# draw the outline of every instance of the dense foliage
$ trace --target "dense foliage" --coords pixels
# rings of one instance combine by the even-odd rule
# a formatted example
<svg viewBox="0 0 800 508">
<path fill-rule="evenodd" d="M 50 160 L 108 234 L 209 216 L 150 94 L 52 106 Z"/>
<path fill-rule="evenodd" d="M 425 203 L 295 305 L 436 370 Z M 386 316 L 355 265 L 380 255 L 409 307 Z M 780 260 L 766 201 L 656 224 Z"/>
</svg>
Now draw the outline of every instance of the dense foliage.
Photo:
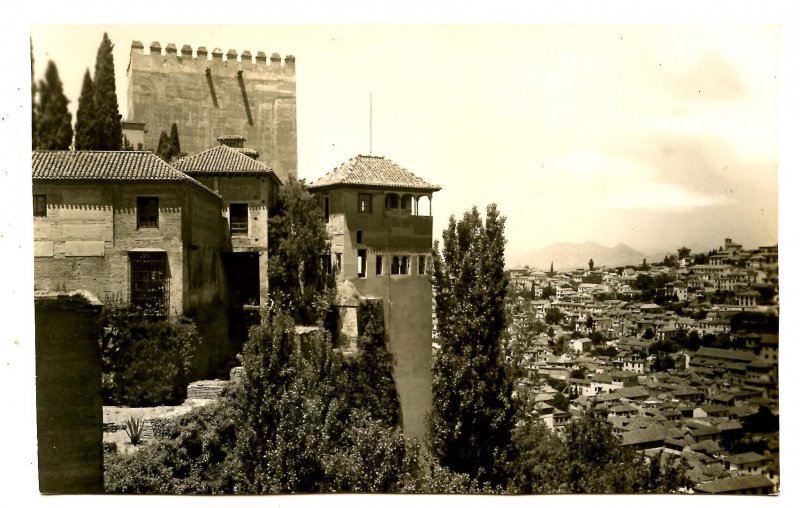
<svg viewBox="0 0 800 508">
<path fill-rule="evenodd" d="M 63 86 L 55 62 L 49 61 L 45 74 L 45 78 L 39 82 L 37 89 L 39 99 L 35 106 L 35 112 L 33 128 L 35 149 L 44 150 L 61 150 L 68 149 L 72 141 L 73 132 L 71 122 L 72 118 L 67 106 L 69 102 L 63 91 Z"/>
<path fill-rule="evenodd" d="M 106 404 L 133 406 L 153 406 L 181 402 L 185 397 L 187 384 L 197 378 L 198 370 L 197 360 L 201 344 L 201 339 L 194 324 L 186 320 L 178 321 L 150 316 L 140 311 L 110 304 L 104 312 L 104 327 L 100 339 L 103 371 L 102 376 L 103 397 Z"/>
<path fill-rule="evenodd" d="M 494 204 L 487 208 L 485 224 L 476 208 L 466 213 L 461 221 L 450 218 L 448 229 L 444 231 L 441 252 L 438 243 L 434 246 L 433 269 L 434 298 L 440 348 L 433 362 L 433 406 L 430 417 L 432 452 L 442 465 L 458 473 L 463 473 L 482 484 L 501 485 L 504 480 L 513 423 L 512 388 L 501 347 L 505 324 L 504 301 L 508 282 L 504 273 L 504 221 Z"/>
<path fill-rule="evenodd" d="M 305 324 L 310 324 L 318 321 L 320 309 L 315 306 L 319 292 L 333 284 L 328 284 L 328 278 L 322 258 L 327 253 L 327 235 L 322 210 L 317 200 L 306 189 L 304 182 L 291 179 L 280 187 L 276 206 L 270 211 L 268 231 L 269 267 L 269 287 L 274 299 L 292 303 L 291 315 L 295 320 Z"/>
</svg>

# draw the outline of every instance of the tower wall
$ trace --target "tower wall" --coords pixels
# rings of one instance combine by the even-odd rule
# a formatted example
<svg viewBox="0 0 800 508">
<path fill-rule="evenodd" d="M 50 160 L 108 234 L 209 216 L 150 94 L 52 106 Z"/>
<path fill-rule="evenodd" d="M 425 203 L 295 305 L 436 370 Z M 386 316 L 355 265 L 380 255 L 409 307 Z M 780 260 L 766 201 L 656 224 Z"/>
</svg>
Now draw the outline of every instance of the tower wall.
<svg viewBox="0 0 800 508">
<path fill-rule="evenodd" d="M 184 46 L 179 53 L 175 44 L 169 44 L 163 53 L 159 43 L 153 42 L 147 55 L 141 42 L 133 41 L 127 73 L 128 81 L 128 121 L 145 123 L 144 149 L 156 150 L 161 131 L 169 133 L 172 123 L 177 124 L 182 150 L 191 155 L 215 146 L 220 135 L 241 134 L 247 138 L 248 146 L 260 152 L 260 160 L 271 167 L 283 182 L 290 176 L 297 178 L 297 146 L 295 60 L 290 54 L 283 59 L 275 52 L 268 58 L 264 52 L 258 52 L 254 60 L 249 51 L 244 51 L 239 59 L 236 50 L 229 50 L 224 57 L 221 50 L 215 49 L 210 56 L 204 47 L 197 48 L 196 55 L 190 46 Z"/>
</svg>

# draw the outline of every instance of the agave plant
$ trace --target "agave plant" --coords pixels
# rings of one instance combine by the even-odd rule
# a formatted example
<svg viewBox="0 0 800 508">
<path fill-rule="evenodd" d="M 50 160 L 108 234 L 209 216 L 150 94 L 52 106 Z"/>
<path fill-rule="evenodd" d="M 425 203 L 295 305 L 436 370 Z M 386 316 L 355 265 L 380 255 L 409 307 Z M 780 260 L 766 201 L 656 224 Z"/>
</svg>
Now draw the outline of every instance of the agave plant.
<svg viewBox="0 0 800 508">
<path fill-rule="evenodd" d="M 144 427 L 144 419 L 140 417 L 130 416 L 124 423 L 124 429 L 129 438 L 132 445 L 136 446 L 140 444 Z"/>
</svg>

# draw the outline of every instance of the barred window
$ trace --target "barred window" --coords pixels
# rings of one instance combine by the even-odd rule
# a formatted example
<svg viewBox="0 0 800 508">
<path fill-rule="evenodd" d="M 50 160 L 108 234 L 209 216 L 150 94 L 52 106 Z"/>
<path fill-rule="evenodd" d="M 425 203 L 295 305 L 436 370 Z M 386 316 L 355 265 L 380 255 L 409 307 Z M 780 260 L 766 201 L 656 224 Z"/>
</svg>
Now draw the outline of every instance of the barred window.
<svg viewBox="0 0 800 508">
<path fill-rule="evenodd" d="M 34 217 L 47 217 L 47 199 L 46 195 L 33 195 L 33 213 Z"/>
<path fill-rule="evenodd" d="M 248 231 L 248 222 L 249 214 L 248 205 L 245 203 L 232 203 L 229 205 L 230 217 L 230 231 L 232 235 L 247 235 Z"/>
<path fill-rule="evenodd" d="M 130 303 L 132 307 L 161 312 L 166 311 L 169 305 L 169 272 L 166 252 L 129 252 L 130 280 Z"/>
<path fill-rule="evenodd" d="M 137 229 L 144 228 L 159 228 L 159 197 L 137 197 Z"/>
</svg>

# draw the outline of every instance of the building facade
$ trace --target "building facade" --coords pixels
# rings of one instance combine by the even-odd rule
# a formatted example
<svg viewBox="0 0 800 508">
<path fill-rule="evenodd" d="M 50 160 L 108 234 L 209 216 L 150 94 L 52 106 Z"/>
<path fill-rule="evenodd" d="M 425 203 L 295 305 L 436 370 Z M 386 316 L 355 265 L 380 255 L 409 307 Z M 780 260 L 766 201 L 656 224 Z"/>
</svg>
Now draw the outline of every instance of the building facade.
<svg viewBox="0 0 800 508">
<path fill-rule="evenodd" d="M 208 148 L 218 136 L 228 133 L 243 133 L 263 160 L 284 182 L 289 176 L 297 178 L 296 96 L 295 59 L 289 54 L 283 59 L 275 52 L 269 58 L 261 51 L 254 56 L 247 50 L 239 56 L 236 50 L 229 49 L 224 58 L 221 48 L 214 49 L 209 57 L 207 48 L 200 46 L 196 51 L 184 44 L 179 53 L 175 44 L 169 43 L 163 52 L 159 42 L 152 42 L 146 55 L 142 42 L 134 41 L 131 46 L 130 58 L 127 70 L 128 84 L 128 122 L 138 129 L 130 135 L 142 136 L 144 150 L 156 150 L 161 131 L 169 132 L 173 122 L 178 126 L 182 150 L 189 154 L 196 154 Z"/>
<path fill-rule="evenodd" d="M 309 186 L 310 191 L 317 196 L 323 208 L 330 238 L 329 266 L 340 284 L 352 285 L 360 298 L 379 298 L 383 300 L 384 319 L 390 352 L 394 359 L 393 373 L 400 401 L 405 435 L 420 437 L 425 433 L 425 415 L 431 406 L 432 287 L 429 276 L 432 241 L 431 198 L 440 187 L 426 182 L 412 173 L 384 157 L 359 155 L 339 166 Z"/>
</svg>

